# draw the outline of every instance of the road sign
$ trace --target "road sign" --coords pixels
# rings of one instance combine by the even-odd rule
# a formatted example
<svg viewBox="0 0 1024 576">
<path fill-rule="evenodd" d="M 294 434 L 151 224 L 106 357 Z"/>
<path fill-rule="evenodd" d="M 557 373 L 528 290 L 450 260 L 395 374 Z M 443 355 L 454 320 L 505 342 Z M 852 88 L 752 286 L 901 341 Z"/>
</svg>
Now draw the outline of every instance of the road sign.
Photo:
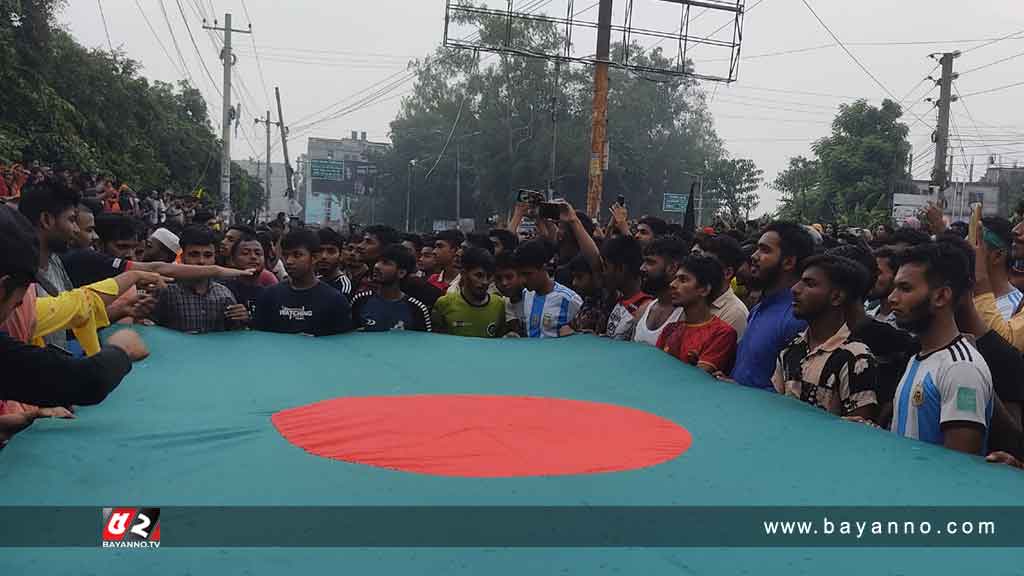
<svg viewBox="0 0 1024 576">
<path fill-rule="evenodd" d="M 316 180 L 323 180 L 341 182 L 344 180 L 344 161 L 321 159 L 314 159 L 310 161 L 311 171 L 311 179 Z"/>
<path fill-rule="evenodd" d="M 663 205 L 662 210 L 665 212 L 676 212 L 683 213 L 686 211 L 688 200 L 688 195 L 684 194 L 664 193 L 663 196 Z"/>
</svg>

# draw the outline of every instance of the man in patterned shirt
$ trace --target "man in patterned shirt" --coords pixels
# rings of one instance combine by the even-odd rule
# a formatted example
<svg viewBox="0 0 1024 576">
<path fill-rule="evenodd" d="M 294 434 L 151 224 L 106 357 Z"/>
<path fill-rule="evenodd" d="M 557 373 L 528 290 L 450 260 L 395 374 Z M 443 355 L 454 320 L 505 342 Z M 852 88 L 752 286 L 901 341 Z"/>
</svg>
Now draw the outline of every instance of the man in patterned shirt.
<svg viewBox="0 0 1024 576">
<path fill-rule="evenodd" d="M 239 327 L 250 321 L 246 305 L 237 303 L 231 291 L 225 286 L 209 279 L 194 281 L 180 281 L 160 291 L 153 315 L 154 321 L 159 325 L 183 332 L 196 333 L 223 331 Z M 194 227 L 185 230 L 180 238 L 182 249 L 182 263 L 201 266 L 211 266 L 216 262 L 217 250 L 213 232 L 206 227 Z"/>
<path fill-rule="evenodd" d="M 869 281 L 861 267 L 851 260 L 837 256 L 821 255 L 806 260 L 800 279 L 793 287 L 793 310 L 795 318 L 807 321 L 809 327 L 781 351 L 772 381 L 776 391 L 839 416 L 875 419 L 879 410 L 876 395 L 877 371 L 875 359 L 865 344 L 850 340 L 850 330 L 846 323 L 845 313 L 851 299 L 859 299 Z"/>
</svg>

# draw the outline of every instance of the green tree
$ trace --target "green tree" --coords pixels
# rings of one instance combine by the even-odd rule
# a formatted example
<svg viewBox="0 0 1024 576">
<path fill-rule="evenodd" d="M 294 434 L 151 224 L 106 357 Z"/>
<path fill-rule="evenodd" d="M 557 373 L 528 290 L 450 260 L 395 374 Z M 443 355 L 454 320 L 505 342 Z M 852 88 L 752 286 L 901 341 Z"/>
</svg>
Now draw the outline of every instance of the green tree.
<svg viewBox="0 0 1024 576">
<path fill-rule="evenodd" d="M 830 206 L 823 202 L 819 182 L 821 167 L 819 162 L 802 156 L 790 158 L 788 167 L 777 175 L 769 186 L 781 194 L 778 216 L 786 220 L 818 222 L 832 220 Z"/>
<path fill-rule="evenodd" d="M 556 74 L 556 65 L 543 59 L 504 55 L 483 55 L 441 48 L 426 58 L 410 64 L 417 75 L 413 93 L 404 99 L 398 116 L 391 124 L 392 149 L 380 162 L 380 194 L 376 204 L 376 220 L 399 224 L 404 222 L 405 202 L 410 180 L 410 160 L 417 161 L 411 173 L 414 222 L 419 229 L 428 228 L 431 220 L 454 218 L 456 178 L 461 178 L 463 216 L 474 215 L 481 224 L 487 216 L 508 213 L 520 188 L 545 190 L 551 180 L 555 195 L 565 198 L 581 209 L 585 207 L 590 154 L 592 67 L 562 64 Z M 722 144 L 715 132 L 699 86 L 692 79 L 640 76 L 614 70 L 610 74 L 608 135 L 611 147 L 602 205 L 607 206 L 619 193 L 627 197 L 633 214 L 660 214 L 662 192 L 687 192 L 691 178 L 685 172 L 703 172 L 705 158 L 715 161 L 722 155 Z M 547 53 L 556 52 L 562 41 L 557 28 L 541 21 L 519 21 L 513 24 L 513 41 Z M 483 40 L 495 43 L 506 34 L 503 21 L 479 19 Z M 669 62 L 659 50 L 646 53 L 638 46 L 633 47 L 641 60 L 667 66 Z M 554 171 L 550 164 L 554 117 L 557 123 L 558 143 Z M 454 136 L 443 156 L 437 160 L 454 125 Z M 461 170 L 456 174 L 456 150 L 460 150 Z M 369 210 L 359 210 L 364 219 Z"/>
<path fill-rule="evenodd" d="M 909 128 L 900 121 L 902 110 L 898 104 L 886 98 L 880 107 L 875 107 L 862 100 L 840 106 L 840 110 L 833 122 L 831 135 L 816 142 L 813 149 L 820 164 L 820 184 L 822 200 L 825 206 L 834 210 L 831 220 L 844 225 L 870 226 L 887 218 L 890 192 L 896 184 L 909 178 L 906 172 L 907 157 L 911 148 L 907 138 Z"/>
<path fill-rule="evenodd" d="M 214 135 L 202 94 L 184 82 L 175 85 L 159 82 L 151 83 L 141 75 L 141 64 L 117 53 L 87 49 L 78 44 L 70 34 L 56 26 L 53 20 L 64 2 L 52 0 L 0 0 L 0 115 L 0 161 L 37 161 L 46 165 L 77 168 L 100 173 L 125 182 L 137 190 L 168 189 L 187 194 L 197 188 L 208 190 L 215 205 L 219 205 L 220 143 Z M 233 190 L 232 203 L 242 214 L 253 213 L 262 187 L 233 164 L 232 169 Z"/>
<path fill-rule="evenodd" d="M 708 177 L 705 182 L 705 204 L 709 205 L 713 214 L 734 223 L 750 219 L 750 214 L 758 205 L 760 200 L 757 191 L 763 181 L 763 170 L 757 168 L 752 159 L 721 159 L 711 164 Z"/>
</svg>

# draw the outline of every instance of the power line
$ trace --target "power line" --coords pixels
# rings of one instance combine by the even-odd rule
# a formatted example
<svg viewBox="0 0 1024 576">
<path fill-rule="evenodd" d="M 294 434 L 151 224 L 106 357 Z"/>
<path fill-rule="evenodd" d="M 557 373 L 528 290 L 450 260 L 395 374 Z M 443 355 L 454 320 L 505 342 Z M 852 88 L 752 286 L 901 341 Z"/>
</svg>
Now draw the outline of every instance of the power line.
<svg viewBox="0 0 1024 576">
<path fill-rule="evenodd" d="M 1024 85 L 1024 81 L 989 89 L 974 92 L 962 95 L 961 99 L 979 95 L 987 94 L 1004 90 Z"/>
<path fill-rule="evenodd" d="M 841 48 L 857 65 L 862 71 L 866 74 L 888 95 L 895 100 L 896 96 L 873 74 L 868 69 L 842 42 L 823 20 L 821 19 L 807 0 L 801 0 L 815 18 Z"/>
<path fill-rule="evenodd" d="M 270 107 L 270 101 L 269 94 L 259 53 L 256 46 L 255 39 L 255 34 L 251 33 L 249 35 L 256 61 L 260 79 L 263 88 L 265 100 L 268 108 Z M 250 32 L 252 28 L 252 19 L 247 8 L 246 0 L 241 0 L 242 7 L 249 24 Z"/>
<path fill-rule="evenodd" d="M 138 10 L 144 19 L 152 35 L 157 42 L 163 52 L 180 76 L 184 77 L 185 74 L 177 63 L 170 54 L 166 46 L 162 41 L 141 5 L 139 0 L 135 0 L 135 4 Z"/>
<path fill-rule="evenodd" d="M 952 86 L 958 98 L 958 101 L 967 113 L 968 117 L 972 124 L 977 135 L 980 136 L 980 131 L 978 125 L 969 109 L 966 104 L 962 99 L 958 86 L 955 80 L 952 82 Z"/>
<path fill-rule="evenodd" d="M 977 71 L 985 69 L 998 64 L 1024 56 L 1024 52 L 1021 52 L 1007 57 L 964 71 L 959 73 L 959 76 L 961 76 Z"/>
<path fill-rule="evenodd" d="M 102 4 L 102 0 L 97 0 L 98 5 L 106 37 L 111 54 L 114 52 L 105 15 Z"/>
<path fill-rule="evenodd" d="M 175 0 L 189 36 L 202 66 L 207 76 L 218 95 L 223 95 L 206 64 L 201 52 L 196 42 L 189 25 L 180 0 Z"/>
<path fill-rule="evenodd" d="M 164 0 L 158 0 L 162 15 L 168 28 L 175 50 L 181 62 L 181 64 L 190 83 L 193 87 L 198 88 L 184 58 L 174 32 L 172 24 L 165 7 Z"/>
<path fill-rule="evenodd" d="M 983 48 L 1002 41 L 1020 36 L 1020 35 L 1024 34 L 1024 30 L 1020 30 L 998 38 L 993 39 L 977 46 L 972 47 L 964 50 L 960 53 L 964 54 L 978 49 Z"/>
<path fill-rule="evenodd" d="M 320 124 L 334 120 L 342 116 L 375 104 L 385 95 L 396 90 L 399 86 L 417 78 L 417 72 L 404 69 L 398 71 L 391 75 L 318 111 L 303 117 L 291 127 L 299 132 L 292 136 L 294 138 Z M 326 117 L 303 124 L 301 122 L 330 110 L 382 84 L 387 84 L 371 94 L 348 106 L 331 113 Z M 554 0 L 533 0 L 519 10 L 527 13 L 536 12 Z M 593 8 L 598 2 L 577 12 L 573 16 L 581 14 Z M 478 40 L 480 36 L 478 31 L 473 35 Z M 442 61 L 451 58 L 453 54 L 446 57 L 442 57 Z M 490 54 L 484 58 L 484 61 L 494 55 Z M 402 76 L 389 83 L 390 79 Z M 471 41 L 472 37 L 464 40 Z"/>
</svg>

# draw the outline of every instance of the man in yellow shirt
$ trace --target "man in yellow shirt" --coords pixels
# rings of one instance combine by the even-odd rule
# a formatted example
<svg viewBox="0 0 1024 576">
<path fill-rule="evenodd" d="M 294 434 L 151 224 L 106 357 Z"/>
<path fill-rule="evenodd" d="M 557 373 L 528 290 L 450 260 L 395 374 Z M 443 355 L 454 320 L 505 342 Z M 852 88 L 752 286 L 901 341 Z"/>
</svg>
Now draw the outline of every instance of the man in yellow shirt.
<svg viewBox="0 0 1024 576">
<path fill-rule="evenodd" d="M 974 303 L 978 313 L 984 323 L 1019 350 L 1024 352 L 1024 314 L 1019 306 L 1007 321 L 1000 311 L 994 291 L 994 283 L 989 271 L 990 256 L 996 251 L 1006 252 L 1011 259 L 1024 259 L 1024 221 L 1013 228 L 1012 246 L 1006 248 L 997 236 L 982 226 L 975 244 L 975 274 L 976 278 Z"/>
</svg>

